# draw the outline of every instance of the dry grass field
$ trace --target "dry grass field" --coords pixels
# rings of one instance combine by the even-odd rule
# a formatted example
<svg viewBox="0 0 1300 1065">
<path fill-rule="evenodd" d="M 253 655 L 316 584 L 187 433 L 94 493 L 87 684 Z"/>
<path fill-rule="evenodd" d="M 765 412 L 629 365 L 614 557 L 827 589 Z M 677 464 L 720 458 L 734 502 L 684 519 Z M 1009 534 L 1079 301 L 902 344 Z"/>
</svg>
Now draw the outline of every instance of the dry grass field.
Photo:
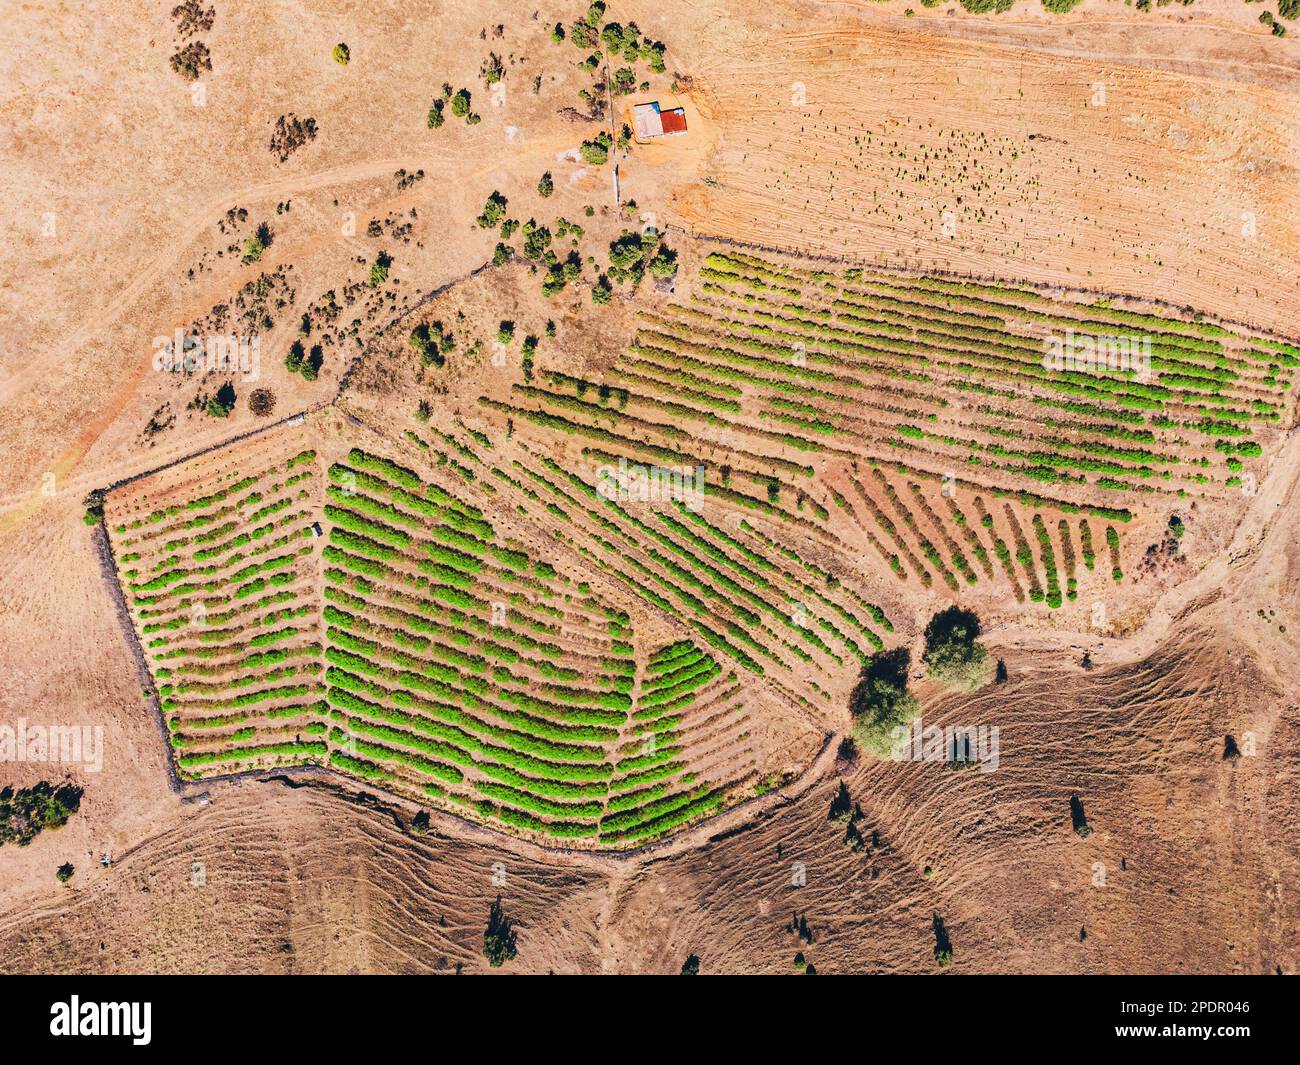
<svg viewBox="0 0 1300 1065">
<path fill-rule="evenodd" d="M 0 972 L 673 972 L 694 956 L 703 972 L 1295 973 L 1300 859 L 1298 467 L 1300 34 L 1275 35 L 1242 0 L 1137 7 L 1092 0 L 1059 15 L 1024 0 L 1000 14 L 888 3 L 652 4 L 436 5 L 190 3 L 15 9 L 1 51 L 0 279 L 0 787 L 75 786 L 81 800 L 66 824 L 0 847 Z M 916 757 L 884 757 L 864 714 L 873 678 L 902 652 Z M 928 665 L 930 619 L 952 607 L 979 615 L 982 675 L 956 686 Z M 4 740 L 23 724 L 78 731 L 98 753 L 73 760 L 18 755 Z M 634 106 L 682 107 L 685 135 L 631 139 Z M 517 955 L 490 966 L 483 931 L 496 898 L 517 927 Z M 922 753 L 945 728 L 982 737 L 964 759 Z M 1044 359 L 1064 336 L 1066 356 L 1112 351 L 1099 367 Z"/>
</svg>

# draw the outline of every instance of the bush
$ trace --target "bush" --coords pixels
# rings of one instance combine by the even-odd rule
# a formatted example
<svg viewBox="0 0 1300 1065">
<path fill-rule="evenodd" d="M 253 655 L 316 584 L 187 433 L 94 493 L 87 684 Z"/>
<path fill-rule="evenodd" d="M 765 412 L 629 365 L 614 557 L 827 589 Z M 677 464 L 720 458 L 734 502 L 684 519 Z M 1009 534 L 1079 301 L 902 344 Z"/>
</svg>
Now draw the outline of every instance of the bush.
<svg viewBox="0 0 1300 1065">
<path fill-rule="evenodd" d="M 681 975 L 699 975 L 700 971 L 700 961 L 699 957 L 695 955 L 691 955 L 685 961 L 681 969 Z"/>
<path fill-rule="evenodd" d="M 504 65 L 499 55 L 492 51 L 487 59 L 481 65 L 480 73 L 486 84 L 490 86 L 501 81 L 504 76 Z"/>
<path fill-rule="evenodd" d="M 106 493 L 105 489 L 96 489 L 89 492 L 82 502 L 85 509 L 84 520 L 85 524 L 90 525 L 98 524 L 103 518 Z"/>
<path fill-rule="evenodd" d="M 350 50 L 347 44 L 343 43 L 338 43 L 333 48 L 332 55 L 335 61 L 341 65 L 347 65 L 350 60 Z"/>
<path fill-rule="evenodd" d="M 544 198 L 548 198 L 553 194 L 554 188 L 552 173 L 548 171 L 543 173 L 538 184 L 538 193 Z"/>
<path fill-rule="evenodd" d="M 227 418 L 234 408 L 236 401 L 236 393 L 232 383 L 227 380 L 218 390 L 215 396 L 207 401 L 205 412 L 209 417 Z"/>
<path fill-rule="evenodd" d="M 494 191 L 487 199 L 483 210 L 476 220 L 478 225 L 482 228 L 493 228 L 500 224 L 504 216 L 508 200 L 498 191 Z"/>
<path fill-rule="evenodd" d="M 910 667 L 910 651 L 902 647 L 873 654 L 851 696 L 850 709 L 853 719 L 853 736 L 858 743 L 881 757 L 890 757 L 899 740 L 894 730 L 907 728 L 919 713 L 919 705 L 907 688 L 908 671 Z"/>
<path fill-rule="evenodd" d="M 483 952 L 492 967 L 499 967 L 516 956 L 516 934 L 513 921 L 504 915 L 499 895 L 491 908 L 487 927 L 485 931 Z"/>
<path fill-rule="evenodd" d="M 652 276 L 660 278 L 672 277 L 677 271 L 677 256 L 675 251 L 666 247 L 660 246 L 650 261 L 647 267 Z"/>
<path fill-rule="evenodd" d="M 928 665 L 929 675 L 948 687 L 961 690 L 973 690 L 989 680 L 989 661 L 986 649 L 976 641 L 980 631 L 980 621 L 974 612 L 951 606 L 935 615 L 925 629 L 925 650 L 921 658 Z"/>
<path fill-rule="evenodd" d="M 56 878 L 62 883 L 68 882 L 74 874 L 74 866 L 71 862 L 66 862 L 56 870 Z"/>
<path fill-rule="evenodd" d="M 187 80 L 196 80 L 205 72 L 210 72 L 212 68 L 210 51 L 202 41 L 190 41 L 170 57 L 170 64 L 173 70 Z"/>
<path fill-rule="evenodd" d="M 284 162 L 302 146 L 315 139 L 319 129 L 314 118 L 300 119 L 293 113 L 279 116 L 275 124 L 270 143 L 270 149 L 278 158 L 280 162 Z"/>
<path fill-rule="evenodd" d="M 22 846 L 29 844 L 42 830 L 62 827 L 79 807 L 82 789 L 69 784 L 56 789 L 48 782 L 42 781 L 28 788 L 17 790 L 11 787 L 0 788 L 0 846 L 12 842 Z"/>
<path fill-rule="evenodd" d="M 260 388 L 255 390 L 250 394 L 248 404 L 251 413 L 260 417 L 267 416 L 273 411 L 275 404 L 275 395 L 270 389 Z"/>
<path fill-rule="evenodd" d="M 584 161 L 592 165 L 603 165 L 608 159 L 610 149 L 613 144 L 612 138 L 608 132 L 602 130 L 594 139 L 582 141 L 580 152 Z"/>
<path fill-rule="evenodd" d="M 846 823 L 851 820 L 853 809 L 852 799 L 845 783 L 841 781 L 837 793 L 832 801 L 828 815 L 829 820 Z"/>
<path fill-rule="evenodd" d="M 461 118 L 466 118 L 470 115 L 471 101 L 471 95 L 468 89 L 462 88 L 451 98 L 451 110 L 454 115 Z"/>
</svg>

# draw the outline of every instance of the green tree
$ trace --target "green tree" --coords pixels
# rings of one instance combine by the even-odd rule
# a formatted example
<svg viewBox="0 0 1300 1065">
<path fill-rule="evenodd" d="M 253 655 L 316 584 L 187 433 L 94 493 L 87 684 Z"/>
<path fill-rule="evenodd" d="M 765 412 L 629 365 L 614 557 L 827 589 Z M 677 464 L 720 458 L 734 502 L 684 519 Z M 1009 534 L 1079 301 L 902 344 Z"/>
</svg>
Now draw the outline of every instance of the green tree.
<svg viewBox="0 0 1300 1065">
<path fill-rule="evenodd" d="M 981 631 L 979 618 L 974 612 L 953 606 L 935 614 L 925 629 L 925 648 L 922 657 L 928 668 L 929 675 L 948 687 L 960 690 L 974 690 L 989 681 L 990 663 L 986 649 L 976 641 Z"/>
<path fill-rule="evenodd" d="M 919 705 L 907 687 L 911 653 L 904 647 L 872 654 L 851 696 L 850 709 L 853 720 L 853 736 L 859 744 L 881 757 L 889 757 L 894 751 L 899 738 L 897 730 L 908 728 L 919 712 Z"/>
<path fill-rule="evenodd" d="M 60 828 L 79 808 L 83 789 L 67 784 L 56 789 L 48 781 L 41 781 L 30 787 L 16 790 L 10 786 L 0 788 L 0 846 L 11 842 L 23 847 L 28 844 L 43 830 Z"/>
</svg>

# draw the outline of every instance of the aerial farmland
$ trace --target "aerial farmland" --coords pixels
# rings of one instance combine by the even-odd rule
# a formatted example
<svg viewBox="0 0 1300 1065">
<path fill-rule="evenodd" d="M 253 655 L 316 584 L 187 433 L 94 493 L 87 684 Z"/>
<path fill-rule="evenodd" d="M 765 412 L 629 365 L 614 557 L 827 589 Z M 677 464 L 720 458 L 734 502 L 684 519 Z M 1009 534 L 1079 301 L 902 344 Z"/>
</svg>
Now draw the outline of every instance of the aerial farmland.
<svg viewBox="0 0 1300 1065">
<path fill-rule="evenodd" d="M 5 319 L 0 320 L 0 665 L 0 971 L 19 973 L 1271 974 L 1296 972 L 1298 517 L 1300 6 L 1238 0 L 707 5 L 443 3 L 430 18 L 411 8 L 185 2 L 137 11 L 109 3 L 90 24 L 49 8 L 14 13 L 15 37 L 59 44 L 69 63 L 7 64 Z"/>
</svg>

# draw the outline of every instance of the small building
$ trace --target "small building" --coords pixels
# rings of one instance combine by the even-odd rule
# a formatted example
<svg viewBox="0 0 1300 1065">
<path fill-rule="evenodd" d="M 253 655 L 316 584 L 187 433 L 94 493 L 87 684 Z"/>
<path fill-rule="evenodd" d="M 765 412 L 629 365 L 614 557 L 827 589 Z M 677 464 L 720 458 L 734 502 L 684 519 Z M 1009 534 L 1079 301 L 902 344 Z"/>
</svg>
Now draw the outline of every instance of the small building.
<svg viewBox="0 0 1300 1065">
<path fill-rule="evenodd" d="M 687 131 L 687 126 L 684 108 L 679 107 L 668 110 L 661 110 L 659 103 L 655 101 L 636 105 L 633 109 L 633 117 L 636 136 L 640 139 L 650 139 L 661 136 L 683 134 Z"/>
</svg>

